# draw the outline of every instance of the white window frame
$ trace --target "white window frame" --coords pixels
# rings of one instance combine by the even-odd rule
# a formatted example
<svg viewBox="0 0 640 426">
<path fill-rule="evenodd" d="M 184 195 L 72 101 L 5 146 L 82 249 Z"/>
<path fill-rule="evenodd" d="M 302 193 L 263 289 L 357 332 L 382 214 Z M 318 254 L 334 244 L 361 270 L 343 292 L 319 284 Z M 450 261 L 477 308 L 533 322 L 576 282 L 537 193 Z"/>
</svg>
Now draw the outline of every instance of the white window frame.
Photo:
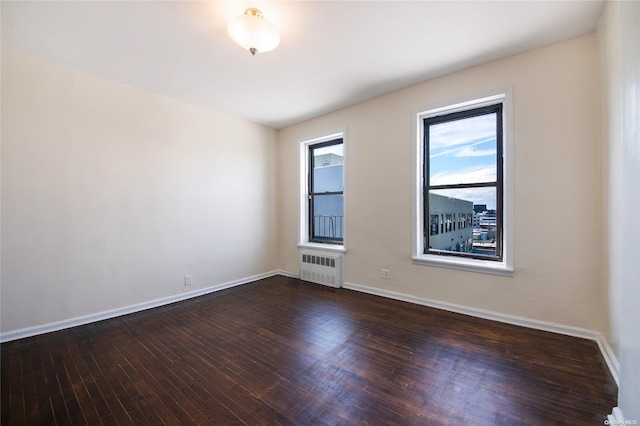
<svg viewBox="0 0 640 426">
<path fill-rule="evenodd" d="M 346 252 L 347 242 L 347 210 L 346 206 L 347 194 L 346 184 L 347 158 L 347 140 L 346 129 L 321 136 L 302 140 L 299 142 L 300 152 L 299 168 L 300 172 L 299 179 L 299 240 L 298 247 L 335 252 Z M 309 240 L 309 204 L 308 199 L 309 195 L 308 191 L 309 165 L 309 146 L 331 141 L 336 139 L 342 139 L 343 151 L 343 196 L 344 200 L 343 223 L 343 239 L 342 244 L 334 244 L 313 242 Z"/>
<path fill-rule="evenodd" d="M 412 260 L 414 264 L 439 267 L 490 274 L 512 276 L 514 271 L 513 254 L 514 249 L 513 228 L 514 209 L 513 166 L 513 88 L 509 88 L 493 91 L 455 101 L 433 105 L 421 109 L 413 114 L 413 129 L 414 133 L 412 155 Z M 503 105 L 503 248 L 503 256 L 501 261 L 478 259 L 455 256 L 424 254 L 424 229 L 430 225 L 424 223 L 424 203 L 423 194 L 424 172 L 424 119 L 434 116 L 457 112 L 494 104 L 501 101 Z"/>
</svg>

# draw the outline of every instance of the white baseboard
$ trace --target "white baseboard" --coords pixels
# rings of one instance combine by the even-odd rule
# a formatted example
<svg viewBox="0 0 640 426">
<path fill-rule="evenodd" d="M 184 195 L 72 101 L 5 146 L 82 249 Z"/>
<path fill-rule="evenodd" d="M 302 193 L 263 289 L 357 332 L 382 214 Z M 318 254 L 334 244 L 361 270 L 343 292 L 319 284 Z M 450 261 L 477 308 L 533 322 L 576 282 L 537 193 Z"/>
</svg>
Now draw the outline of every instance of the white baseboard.
<svg viewBox="0 0 640 426">
<path fill-rule="evenodd" d="M 596 341 L 602 354 L 605 361 L 617 385 L 619 386 L 619 372 L 620 366 L 617 357 L 602 333 L 599 333 L 598 339 Z"/>
<path fill-rule="evenodd" d="M 619 378 L 619 365 L 615 355 L 601 332 L 581 328 L 505 314 L 487 310 L 422 298 L 402 293 L 352 283 L 344 282 L 343 287 L 347 289 L 407 302 L 471 316 L 534 329 L 596 341 L 606 363 L 617 385 Z"/>
<path fill-rule="evenodd" d="M 283 275 L 282 271 L 272 271 L 265 273 L 256 275 L 188 292 L 174 295 L 150 301 L 92 314 L 37 326 L 10 331 L 0 334 L 0 342 L 6 342 L 69 328 L 133 313 L 189 299 L 233 287 L 276 275 Z"/>
<path fill-rule="evenodd" d="M 299 279 L 300 277 L 301 276 L 297 273 L 293 273 L 288 271 L 282 270 L 277 270 L 279 271 L 275 271 L 280 275 L 285 276 L 287 277 Z"/>
<path fill-rule="evenodd" d="M 631 423 L 626 421 L 619 407 L 614 407 L 612 411 L 612 414 L 608 415 L 607 418 L 608 422 L 605 422 L 605 424 L 610 425 L 618 425 L 637 424 L 635 423 Z"/>
<path fill-rule="evenodd" d="M 504 314 L 492 311 L 444 302 L 422 298 L 402 293 L 396 292 L 345 282 L 344 285 L 345 288 L 399 300 L 453 312 L 486 319 L 550 332 L 593 340 L 597 340 L 600 333 L 591 330 L 549 322 L 540 321 L 512 315 Z"/>
</svg>

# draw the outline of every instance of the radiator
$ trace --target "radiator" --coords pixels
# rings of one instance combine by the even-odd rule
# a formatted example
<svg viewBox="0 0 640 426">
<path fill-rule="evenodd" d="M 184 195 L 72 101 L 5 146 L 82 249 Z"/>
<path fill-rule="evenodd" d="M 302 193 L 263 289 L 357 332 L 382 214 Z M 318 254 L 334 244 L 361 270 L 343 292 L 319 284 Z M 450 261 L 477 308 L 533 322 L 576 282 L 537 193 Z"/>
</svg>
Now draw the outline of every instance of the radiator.
<svg viewBox="0 0 640 426">
<path fill-rule="evenodd" d="M 303 280 L 338 288 L 342 286 L 342 260 L 343 256 L 341 254 L 335 255 L 302 250 L 300 253 L 300 278 Z"/>
</svg>

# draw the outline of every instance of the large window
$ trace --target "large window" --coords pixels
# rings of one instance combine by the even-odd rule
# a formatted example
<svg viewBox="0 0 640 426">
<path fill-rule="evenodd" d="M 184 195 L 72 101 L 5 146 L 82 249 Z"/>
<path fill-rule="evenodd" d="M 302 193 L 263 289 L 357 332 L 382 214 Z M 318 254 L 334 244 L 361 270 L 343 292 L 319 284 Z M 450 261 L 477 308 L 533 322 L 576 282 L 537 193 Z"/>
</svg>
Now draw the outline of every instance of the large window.
<svg viewBox="0 0 640 426">
<path fill-rule="evenodd" d="M 510 137 L 504 129 L 510 129 L 506 122 L 510 105 L 510 94 L 503 93 L 479 99 L 432 109 L 417 115 L 418 137 L 416 153 L 416 214 L 414 262 L 470 270 L 500 273 L 510 273 L 512 269 L 511 216 L 512 209 L 511 190 Z"/>
<path fill-rule="evenodd" d="M 345 222 L 344 217 L 344 138 L 342 133 L 303 142 L 301 146 L 301 186 L 304 190 L 303 197 L 301 201 L 301 244 L 332 249 L 344 249 Z"/>
<path fill-rule="evenodd" d="M 445 214 L 445 225 L 443 234 L 426 233 L 424 252 L 429 253 L 471 257 L 497 261 L 502 260 L 502 197 L 503 181 L 502 166 L 503 162 L 502 151 L 503 130 L 502 121 L 502 102 L 494 105 L 424 118 L 424 168 L 425 218 L 430 218 L 431 224 L 440 215 Z M 461 218 L 474 214 L 483 219 L 476 228 L 467 228 L 462 225 Z"/>
</svg>

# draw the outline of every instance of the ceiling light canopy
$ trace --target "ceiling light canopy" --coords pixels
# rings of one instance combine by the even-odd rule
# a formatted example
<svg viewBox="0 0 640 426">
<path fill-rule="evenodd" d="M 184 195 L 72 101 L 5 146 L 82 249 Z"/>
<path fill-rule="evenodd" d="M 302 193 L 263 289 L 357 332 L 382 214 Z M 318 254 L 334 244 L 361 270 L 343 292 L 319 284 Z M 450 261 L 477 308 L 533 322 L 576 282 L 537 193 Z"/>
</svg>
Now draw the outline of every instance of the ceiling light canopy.
<svg viewBox="0 0 640 426">
<path fill-rule="evenodd" d="M 243 15 L 235 18 L 230 21 L 227 27 L 229 33 L 232 39 L 240 46 L 248 50 L 253 54 L 267 52 L 278 46 L 280 39 L 279 34 L 273 25 L 264 19 L 260 10 L 253 8 L 247 8 Z"/>
</svg>

